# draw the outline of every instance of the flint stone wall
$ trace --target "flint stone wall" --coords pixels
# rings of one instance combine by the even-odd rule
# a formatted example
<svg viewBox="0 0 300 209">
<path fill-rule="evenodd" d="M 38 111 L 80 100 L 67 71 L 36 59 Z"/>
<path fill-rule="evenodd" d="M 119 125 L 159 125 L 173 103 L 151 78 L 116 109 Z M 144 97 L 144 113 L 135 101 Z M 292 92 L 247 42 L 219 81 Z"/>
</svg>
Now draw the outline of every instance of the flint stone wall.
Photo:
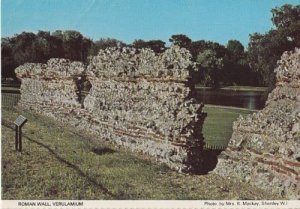
<svg viewBox="0 0 300 209">
<path fill-rule="evenodd" d="M 190 60 L 191 56 L 187 50 L 173 47 L 158 55 L 148 49 L 144 49 L 137 51 L 133 48 L 112 48 L 100 51 L 98 55 L 92 58 L 86 70 L 81 63 L 68 61 L 63 59 L 50 59 L 47 64 L 26 64 L 15 69 L 17 76 L 22 79 L 20 104 L 25 108 L 50 116 L 58 120 L 69 123 L 83 130 L 87 130 L 100 135 L 102 139 L 106 139 L 120 146 L 126 147 L 135 152 L 141 152 L 149 155 L 175 169 L 180 170 L 197 172 L 203 165 L 202 151 L 203 147 L 202 124 L 205 116 L 202 112 L 202 105 L 195 102 L 193 98 L 193 85 L 189 80 L 193 64 Z M 85 99 L 83 109 L 79 103 L 75 80 L 83 74 L 93 86 Z"/>
<path fill-rule="evenodd" d="M 17 77 L 21 79 L 22 83 L 20 89 L 21 95 L 21 99 L 19 103 L 23 108 L 31 110 L 50 116 L 55 117 L 56 112 L 65 111 L 80 108 L 81 104 L 78 101 L 78 91 L 76 83 L 76 79 L 82 74 L 85 68 L 83 64 L 79 62 L 74 62 L 64 59 L 50 59 L 46 64 L 36 63 L 27 63 L 15 69 Z"/>
<path fill-rule="evenodd" d="M 284 197 L 292 199 L 300 199 L 300 105 L 300 49 L 295 49 L 295 51 L 284 53 L 278 62 L 278 66 L 275 70 L 277 80 L 276 87 L 269 95 L 264 109 L 245 118 L 239 117 L 233 126 L 233 133 L 228 147 L 219 157 L 219 161 L 214 172 L 226 176 L 237 176 L 242 180 L 261 187 L 273 192 L 280 194 Z"/>
</svg>

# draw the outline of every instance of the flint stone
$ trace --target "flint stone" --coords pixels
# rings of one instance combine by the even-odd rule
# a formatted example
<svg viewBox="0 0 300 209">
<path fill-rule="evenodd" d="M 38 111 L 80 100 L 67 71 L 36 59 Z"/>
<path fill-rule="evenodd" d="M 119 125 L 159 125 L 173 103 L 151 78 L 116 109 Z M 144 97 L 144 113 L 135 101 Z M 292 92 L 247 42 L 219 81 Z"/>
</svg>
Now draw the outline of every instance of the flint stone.
<svg viewBox="0 0 300 209">
<path fill-rule="evenodd" d="M 290 199 L 300 199 L 300 165 L 299 161 L 300 149 L 299 117 L 300 109 L 300 49 L 295 49 L 294 51 L 286 52 L 282 55 L 281 60 L 278 61 L 278 66 L 275 70 L 277 82 L 275 88 L 268 96 L 265 108 L 257 113 L 245 117 L 240 117 L 234 122 L 233 129 L 233 133 L 227 149 L 222 153 L 214 172 L 224 176 L 236 176 L 242 180 L 247 180 L 249 183 L 278 194 Z"/>
<path fill-rule="evenodd" d="M 99 51 L 98 55 L 91 58 L 87 67 L 79 62 L 74 62 L 64 59 L 50 59 L 47 64 L 29 63 L 19 66 L 16 70 L 17 77 L 22 79 L 20 106 L 55 119 L 72 125 L 81 130 L 87 130 L 98 135 L 103 139 L 107 140 L 119 146 L 125 147 L 134 152 L 141 152 L 155 158 L 158 162 L 162 162 L 179 171 L 186 171 L 197 172 L 205 163 L 202 158 L 203 143 L 202 126 L 205 115 L 202 111 L 202 105 L 192 98 L 194 86 L 190 79 L 190 72 L 194 70 L 195 65 L 191 60 L 191 54 L 185 49 L 174 46 L 160 54 L 156 54 L 150 49 L 137 50 L 133 48 L 110 48 Z M 79 101 L 79 90 L 76 81 L 85 76 L 92 86 L 82 105 Z"/>
</svg>

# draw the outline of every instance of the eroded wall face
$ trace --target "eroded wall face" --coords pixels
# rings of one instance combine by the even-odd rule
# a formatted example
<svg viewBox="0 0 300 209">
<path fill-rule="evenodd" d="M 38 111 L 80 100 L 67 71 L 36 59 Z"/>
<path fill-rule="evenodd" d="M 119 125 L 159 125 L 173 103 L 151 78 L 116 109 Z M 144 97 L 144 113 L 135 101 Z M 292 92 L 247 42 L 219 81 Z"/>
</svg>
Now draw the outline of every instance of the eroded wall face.
<svg viewBox="0 0 300 209">
<path fill-rule="evenodd" d="M 16 73 L 22 80 L 20 105 L 45 115 L 51 116 L 58 120 L 69 123 L 79 129 L 86 130 L 98 134 L 102 139 L 106 139 L 116 144 L 127 148 L 135 152 L 141 152 L 147 154 L 177 170 L 184 170 L 197 172 L 204 164 L 202 156 L 203 138 L 201 133 L 204 116 L 202 112 L 202 106 L 191 97 L 193 86 L 189 81 L 189 75 L 193 64 L 190 60 L 191 57 L 187 50 L 174 47 L 161 54 L 157 55 L 148 49 L 137 50 L 129 48 L 101 50 L 98 55 L 92 58 L 86 70 L 81 63 L 57 59 L 51 59 L 46 65 L 38 64 L 26 64 L 17 68 Z M 83 108 L 78 101 L 77 88 L 74 80 L 83 75 L 89 80 L 92 85 L 89 93 L 85 99 Z"/>
<path fill-rule="evenodd" d="M 242 180 L 282 195 L 282 196 L 293 199 L 300 199 L 300 193 L 300 117 L 300 50 L 298 48 L 293 52 L 285 52 L 278 64 L 278 68 L 275 70 L 277 79 L 276 87 L 269 95 L 264 109 L 245 118 L 241 117 L 233 124 L 233 133 L 229 143 L 229 147 L 219 156 L 219 160 L 215 172 L 224 176 L 229 176 L 233 175 L 238 177 Z"/>
<path fill-rule="evenodd" d="M 81 106 L 78 100 L 78 91 L 76 83 L 76 79 L 81 75 L 84 70 L 83 64 L 79 62 L 70 62 L 69 60 L 61 59 L 50 59 L 47 64 L 31 63 L 27 63 L 21 66 L 16 69 L 16 76 L 22 80 L 20 91 L 21 91 L 21 98 L 19 105 L 26 109 L 33 110 L 39 113 L 53 117 L 58 117 L 62 114 L 66 115 L 74 109 L 80 108 Z"/>
</svg>

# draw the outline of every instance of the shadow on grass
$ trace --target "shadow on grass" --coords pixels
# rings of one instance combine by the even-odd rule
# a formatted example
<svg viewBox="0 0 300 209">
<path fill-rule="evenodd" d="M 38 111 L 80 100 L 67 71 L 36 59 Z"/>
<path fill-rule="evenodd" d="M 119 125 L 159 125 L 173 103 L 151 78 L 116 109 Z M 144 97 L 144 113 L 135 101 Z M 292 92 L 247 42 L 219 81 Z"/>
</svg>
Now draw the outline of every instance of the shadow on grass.
<svg viewBox="0 0 300 209">
<path fill-rule="evenodd" d="M 105 147 L 102 148 L 96 148 L 92 149 L 92 152 L 98 155 L 111 154 L 117 152 L 109 148 Z"/>
<path fill-rule="evenodd" d="M 100 184 L 95 180 L 90 177 L 86 174 L 77 166 L 62 158 L 49 147 L 46 145 L 36 140 L 30 138 L 24 134 L 22 136 L 30 141 L 35 143 L 43 147 L 49 151 L 56 159 L 65 164 L 70 168 L 71 168 L 75 171 L 82 177 L 86 178 L 91 184 L 96 186 L 98 188 L 105 194 L 110 196 L 116 199 L 118 196 L 114 194 L 106 188 L 101 184 Z M 14 130 L 13 126 L 7 121 L 2 119 L 2 125 L 10 129 Z"/>
</svg>

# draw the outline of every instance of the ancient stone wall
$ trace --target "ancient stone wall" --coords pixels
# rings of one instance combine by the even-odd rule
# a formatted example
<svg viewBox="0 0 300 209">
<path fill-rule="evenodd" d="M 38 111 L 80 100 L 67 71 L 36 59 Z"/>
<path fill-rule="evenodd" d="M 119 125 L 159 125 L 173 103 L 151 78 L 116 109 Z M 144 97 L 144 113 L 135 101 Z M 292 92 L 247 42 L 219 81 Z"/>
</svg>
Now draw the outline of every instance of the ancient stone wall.
<svg viewBox="0 0 300 209">
<path fill-rule="evenodd" d="M 15 71 L 18 78 L 22 79 L 22 84 L 20 90 L 21 94 L 21 98 L 19 105 L 26 109 L 33 110 L 42 114 L 54 117 L 59 112 L 63 112 L 66 114 L 73 109 L 76 109 L 82 107 L 78 100 L 78 91 L 76 81 L 84 71 L 84 65 L 79 62 L 74 62 L 64 59 L 58 59 L 54 58 L 49 60 L 46 64 L 34 63 L 27 63 L 18 67 Z"/>
<path fill-rule="evenodd" d="M 202 105 L 195 102 L 193 98 L 194 90 L 193 85 L 190 81 L 190 72 L 194 68 L 188 51 L 175 46 L 158 55 L 149 49 L 143 49 L 138 51 L 133 48 L 112 48 L 105 50 L 101 50 L 97 56 L 93 57 L 85 71 L 83 65 L 77 62 L 70 62 L 65 60 L 51 59 L 46 65 L 38 64 L 26 64 L 16 69 L 17 76 L 22 79 L 21 91 L 22 95 L 20 104 L 24 107 L 53 117 L 58 120 L 70 123 L 79 129 L 88 130 L 116 144 L 127 148 L 135 152 L 141 152 L 149 155 L 175 169 L 196 172 L 205 164 L 202 157 L 203 139 L 201 132 L 204 115 L 202 111 Z M 88 79 L 93 86 L 84 101 L 84 107 L 81 107 L 78 98 L 75 80 L 82 75 Z"/>
<path fill-rule="evenodd" d="M 269 95 L 264 109 L 245 118 L 241 117 L 233 124 L 233 133 L 227 149 L 219 156 L 219 160 L 215 172 L 224 176 L 228 176 L 232 175 L 241 178 L 241 180 L 264 188 L 291 199 L 300 199 L 300 99 L 300 49 L 297 49 L 293 52 L 285 52 L 282 56 L 275 71 L 277 79 L 276 87 Z"/>
</svg>

